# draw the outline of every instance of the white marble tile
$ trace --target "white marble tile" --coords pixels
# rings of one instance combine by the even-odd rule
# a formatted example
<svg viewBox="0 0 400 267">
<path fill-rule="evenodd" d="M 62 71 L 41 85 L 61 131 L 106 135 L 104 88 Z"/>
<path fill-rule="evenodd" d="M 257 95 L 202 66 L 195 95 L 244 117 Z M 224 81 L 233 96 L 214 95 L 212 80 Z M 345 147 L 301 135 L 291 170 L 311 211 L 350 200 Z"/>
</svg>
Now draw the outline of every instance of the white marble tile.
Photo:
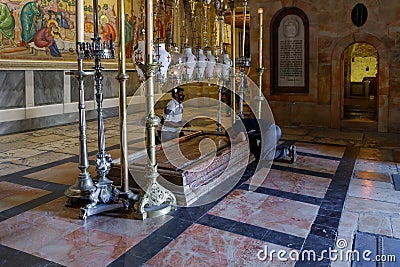
<svg viewBox="0 0 400 267">
<path fill-rule="evenodd" d="M 390 183 L 385 182 L 368 180 L 364 179 L 356 179 L 352 178 L 350 184 L 351 184 L 363 186 L 368 187 L 376 188 L 380 188 L 392 190 L 394 189 L 393 185 Z"/>
<path fill-rule="evenodd" d="M 353 184 L 350 184 L 348 191 L 348 195 L 351 196 L 355 197 L 371 199 L 380 201 L 400 204 L 400 191 L 394 191 L 393 189 L 377 188 L 369 186 L 365 186 Z"/>
<path fill-rule="evenodd" d="M 361 232 L 365 232 L 375 234 L 383 235 L 391 237 L 393 234 L 390 221 L 390 217 L 388 216 L 377 215 L 369 214 L 364 214 L 364 213 L 360 215 L 359 219 L 359 223 L 358 230 Z"/>
<path fill-rule="evenodd" d="M 377 213 L 390 214 L 394 213 L 396 214 L 400 214 L 400 206 L 398 203 L 394 203 L 384 202 L 376 200 L 359 197 L 357 197 L 347 196 L 345 204 L 345 210 L 348 211 L 360 213 L 361 212 L 373 212 Z"/>
</svg>

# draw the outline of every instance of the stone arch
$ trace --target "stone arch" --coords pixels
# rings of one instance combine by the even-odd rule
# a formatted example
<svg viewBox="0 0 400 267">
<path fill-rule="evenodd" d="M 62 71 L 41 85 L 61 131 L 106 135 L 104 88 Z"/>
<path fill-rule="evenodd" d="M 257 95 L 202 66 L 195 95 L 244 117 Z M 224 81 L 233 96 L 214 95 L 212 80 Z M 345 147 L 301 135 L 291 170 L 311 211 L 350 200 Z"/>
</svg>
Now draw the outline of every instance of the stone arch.
<svg viewBox="0 0 400 267">
<path fill-rule="evenodd" d="M 389 76 L 389 52 L 387 47 L 379 38 L 367 33 L 354 33 L 340 39 L 336 44 L 332 52 L 331 61 L 332 59 L 331 86 L 331 128 L 340 128 L 342 97 L 343 99 L 343 86 L 344 82 L 343 69 L 343 54 L 346 48 L 350 45 L 357 42 L 362 42 L 367 43 L 375 47 L 378 52 L 378 121 L 378 132 L 388 132 L 388 114 Z"/>
</svg>

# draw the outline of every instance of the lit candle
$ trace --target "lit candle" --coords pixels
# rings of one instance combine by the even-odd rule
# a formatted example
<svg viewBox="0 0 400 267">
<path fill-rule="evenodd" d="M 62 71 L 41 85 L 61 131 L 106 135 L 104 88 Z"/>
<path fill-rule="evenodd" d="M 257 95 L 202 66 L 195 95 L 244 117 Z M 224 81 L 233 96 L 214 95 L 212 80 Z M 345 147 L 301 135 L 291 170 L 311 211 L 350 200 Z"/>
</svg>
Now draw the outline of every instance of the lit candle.
<svg viewBox="0 0 400 267">
<path fill-rule="evenodd" d="M 263 22 L 263 8 L 259 8 L 258 10 L 259 18 L 259 68 L 262 68 L 262 42 Z"/>
<path fill-rule="evenodd" d="M 77 43 L 81 43 L 84 42 L 84 0 L 76 0 L 76 41 Z"/>
</svg>

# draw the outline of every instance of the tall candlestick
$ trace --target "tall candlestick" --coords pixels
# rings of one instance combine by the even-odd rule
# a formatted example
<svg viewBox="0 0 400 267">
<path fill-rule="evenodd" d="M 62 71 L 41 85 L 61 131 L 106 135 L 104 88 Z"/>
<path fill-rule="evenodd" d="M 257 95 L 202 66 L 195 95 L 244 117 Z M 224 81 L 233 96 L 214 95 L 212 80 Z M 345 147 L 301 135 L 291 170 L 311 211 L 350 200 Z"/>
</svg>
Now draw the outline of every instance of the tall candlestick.
<svg viewBox="0 0 400 267">
<path fill-rule="evenodd" d="M 148 0 L 146 3 L 146 43 L 145 52 L 147 56 L 146 63 L 151 64 L 153 63 L 153 2 L 152 0 Z"/>
<path fill-rule="evenodd" d="M 79 43 L 85 42 L 84 41 L 84 0 L 77 0 L 76 3 L 76 31 L 77 35 L 76 42 Z"/>
<path fill-rule="evenodd" d="M 262 68 L 262 50 L 263 36 L 262 38 L 263 32 L 263 8 L 259 8 L 258 10 L 259 18 L 259 67 Z"/>
<path fill-rule="evenodd" d="M 94 31 L 94 38 L 98 38 L 99 36 L 99 17 L 98 0 L 93 0 L 93 5 L 94 11 L 93 15 Z"/>
</svg>

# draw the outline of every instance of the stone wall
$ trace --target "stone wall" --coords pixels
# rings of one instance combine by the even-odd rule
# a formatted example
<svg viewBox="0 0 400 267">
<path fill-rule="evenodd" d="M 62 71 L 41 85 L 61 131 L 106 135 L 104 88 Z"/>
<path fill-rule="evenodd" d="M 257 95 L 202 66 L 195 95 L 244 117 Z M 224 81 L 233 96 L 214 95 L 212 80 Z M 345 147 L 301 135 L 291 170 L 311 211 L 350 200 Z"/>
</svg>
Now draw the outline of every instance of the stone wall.
<svg viewBox="0 0 400 267">
<path fill-rule="evenodd" d="M 278 1 L 266 0 L 249 4 L 251 17 L 250 29 L 252 62 L 258 62 L 258 16 L 257 11 L 260 6 L 264 9 L 263 56 L 263 65 L 266 69 L 263 76 L 263 91 L 269 102 L 278 123 L 286 125 L 320 126 L 325 127 L 340 128 L 343 91 L 343 55 L 345 48 L 355 42 L 365 42 L 371 44 L 377 49 L 379 58 L 378 93 L 378 131 L 400 132 L 400 32 L 400 2 L 388 0 L 377 1 L 367 0 L 356 1 L 352 0 L 303 1 L 287 0 Z M 302 10 L 308 17 L 310 34 L 309 39 L 309 93 L 304 95 L 298 94 L 284 94 L 274 95 L 270 93 L 270 23 L 273 18 L 282 8 L 296 7 Z M 365 24 L 360 27 L 354 25 L 351 19 L 351 13 L 353 8 L 358 2 L 365 5 L 368 11 L 368 18 Z"/>
</svg>

